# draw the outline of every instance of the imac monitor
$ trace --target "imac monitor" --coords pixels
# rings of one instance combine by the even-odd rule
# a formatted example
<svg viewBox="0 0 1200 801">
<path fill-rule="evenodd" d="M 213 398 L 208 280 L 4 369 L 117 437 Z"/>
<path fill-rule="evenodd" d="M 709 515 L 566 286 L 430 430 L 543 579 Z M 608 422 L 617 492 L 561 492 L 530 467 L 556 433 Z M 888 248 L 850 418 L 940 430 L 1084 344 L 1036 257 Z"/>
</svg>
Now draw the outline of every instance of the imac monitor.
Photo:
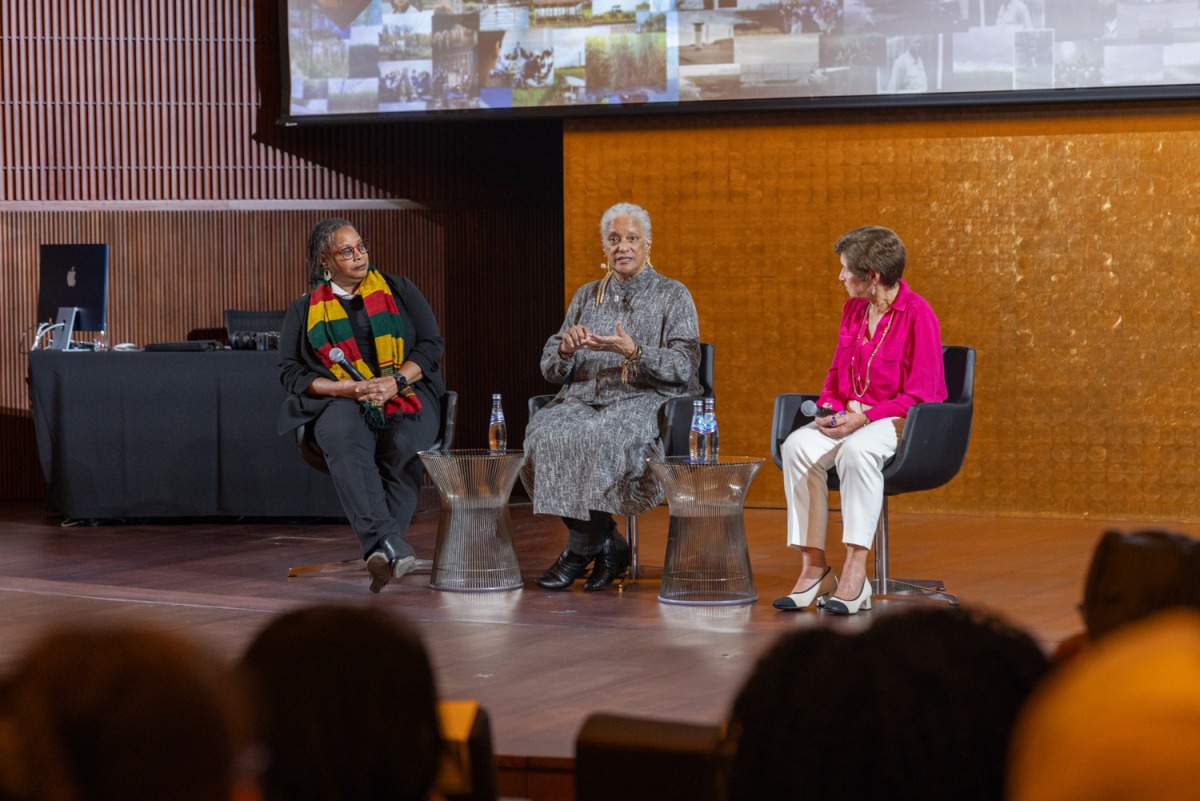
<svg viewBox="0 0 1200 801">
<path fill-rule="evenodd" d="M 64 326 L 55 332 L 53 348 L 68 349 L 72 330 L 89 331 L 103 331 L 106 327 L 106 308 L 108 257 L 109 246 L 105 244 L 41 244 L 40 249 L 40 261 L 38 311 L 38 322 L 59 322 Z"/>
</svg>

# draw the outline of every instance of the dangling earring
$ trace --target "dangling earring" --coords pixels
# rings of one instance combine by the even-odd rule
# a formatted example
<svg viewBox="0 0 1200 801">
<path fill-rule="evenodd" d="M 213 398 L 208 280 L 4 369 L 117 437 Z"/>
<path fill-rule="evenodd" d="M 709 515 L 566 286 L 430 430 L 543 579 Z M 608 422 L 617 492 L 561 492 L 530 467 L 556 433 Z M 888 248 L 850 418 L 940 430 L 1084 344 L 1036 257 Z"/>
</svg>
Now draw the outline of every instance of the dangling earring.
<svg viewBox="0 0 1200 801">
<path fill-rule="evenodd" d="M 600 281 L 597 292 L 595 304 L 598 308 L 602 304 L 605 298 L 607 289 L 613 274 L 606 263 L 601 265 L 601 269 L 605 270 L 605 275 Z"/>
<path fill-rule="evenodd" d="M 327 267 L 326 269 L 324 269 L 322 274 L 323 280 L 327 281 L 331 281 L 331 274 Z"/>
<path fill-rule="evenodd" d="M 647 247 L 646 256 L 646 262 L 647 266 L 651 266 L 652 268 L 652 264 L 650 260 L 650 247 Z"/>
<path fill-rule="evenodd" d="M 871 295 L 874 297 L 876 294 L 876 286 L 872 284 L 871 291 Z"/>
</svg>

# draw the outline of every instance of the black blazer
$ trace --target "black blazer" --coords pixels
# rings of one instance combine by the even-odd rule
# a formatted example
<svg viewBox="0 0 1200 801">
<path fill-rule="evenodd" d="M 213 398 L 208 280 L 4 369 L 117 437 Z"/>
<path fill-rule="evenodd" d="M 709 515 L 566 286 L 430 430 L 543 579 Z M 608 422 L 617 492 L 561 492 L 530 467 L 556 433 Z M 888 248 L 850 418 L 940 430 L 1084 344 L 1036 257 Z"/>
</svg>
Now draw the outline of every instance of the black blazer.
<svg viewBox="0 0 1200 801">
<path fill-rule="evenodd" d="M 285 434 L 317 417 L 333 398 L 307 396 L 305 391 L 318 376 L 335 380 L 335 376 L 321 362 L 306 335 L 309 293 L 305 293 L 289 305 L 280 334 L 281 381 L 289 395 L 280 411 L 278 434 Z M 404 324 L 405 342 L 408 349 L 405 358 L 419 364 L 424 377 L 413 386 L 422 403 L 422 414 L 429 410 L 440 416 L 440 407 L 445 388 L 440 370 L 445 344 L 433 313 L 424 297 L 412 282 L 405 278 L 385 274 Z"/>
</svg>

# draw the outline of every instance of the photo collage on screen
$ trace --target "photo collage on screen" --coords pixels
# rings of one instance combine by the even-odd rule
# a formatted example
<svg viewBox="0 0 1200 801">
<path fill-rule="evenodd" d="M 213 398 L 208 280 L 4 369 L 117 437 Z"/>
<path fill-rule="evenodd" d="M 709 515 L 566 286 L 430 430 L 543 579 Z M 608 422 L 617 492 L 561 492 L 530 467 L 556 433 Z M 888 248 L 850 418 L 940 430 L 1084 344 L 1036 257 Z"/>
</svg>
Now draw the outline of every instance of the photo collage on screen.
<svg viewBox="0 0 1200 801">
<path fill-rule="evenodd" d="M 686 0 L 288 0 L 287 29 L 292 117 L 496 108 L 511 109 L 584 105 L 1066 89 L 1081 87 L 1195 84 L 1200 82 L 1200 0 Z"/>
</svg>

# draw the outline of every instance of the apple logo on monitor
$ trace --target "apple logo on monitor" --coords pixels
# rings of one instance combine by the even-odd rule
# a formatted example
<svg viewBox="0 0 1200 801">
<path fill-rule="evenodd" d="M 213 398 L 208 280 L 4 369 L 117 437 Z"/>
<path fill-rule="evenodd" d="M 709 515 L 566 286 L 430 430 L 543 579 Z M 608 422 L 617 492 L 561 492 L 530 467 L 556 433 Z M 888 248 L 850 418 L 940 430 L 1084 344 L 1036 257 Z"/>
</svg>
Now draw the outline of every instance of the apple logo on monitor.
<svg viewBox="0 0 1200 801">
<path fill-rule="evenodd" d="M 66 279 L 68 287 L 74 287 L 76 284 L 76 268 L 73 266 L 71 266 L 67 273 Z"/>
</svg>

